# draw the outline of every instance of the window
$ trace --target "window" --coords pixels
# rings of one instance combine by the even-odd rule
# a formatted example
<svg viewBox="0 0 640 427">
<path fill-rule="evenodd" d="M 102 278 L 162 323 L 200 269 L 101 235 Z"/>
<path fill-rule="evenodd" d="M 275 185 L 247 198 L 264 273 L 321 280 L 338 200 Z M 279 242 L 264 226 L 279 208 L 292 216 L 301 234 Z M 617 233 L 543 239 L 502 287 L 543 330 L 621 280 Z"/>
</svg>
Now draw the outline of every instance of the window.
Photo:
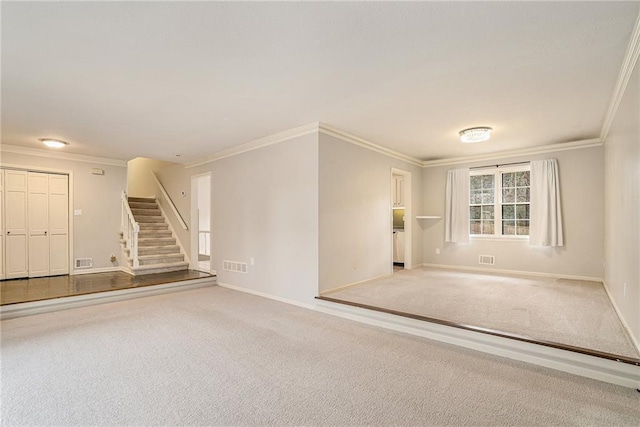
<svg viewBox="0 0 640 427">
<path fill-rule="evenodd" d="M 499 169 L 489 172 L 485 170 L 472 171 L 470 175 L 469 226 L 469 233 L 473 236 L 483 235 L 488 236 L 529 236 L 530 206 L 530 176 L 529 165 L 523 167 Z"/>
</svg>

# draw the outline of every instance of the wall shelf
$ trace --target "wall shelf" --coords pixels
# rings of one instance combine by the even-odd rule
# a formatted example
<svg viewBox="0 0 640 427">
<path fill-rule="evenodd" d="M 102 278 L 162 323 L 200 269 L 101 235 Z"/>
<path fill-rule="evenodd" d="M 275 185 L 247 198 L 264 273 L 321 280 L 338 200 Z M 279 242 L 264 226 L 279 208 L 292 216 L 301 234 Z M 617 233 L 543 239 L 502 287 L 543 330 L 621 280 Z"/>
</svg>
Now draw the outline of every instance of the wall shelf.
<svg viewBox="0 0 640 427">
<path fill-rule="evenodd" d="M 443 217 L 439 216 L 416 216 L 416 219 L 440 219 Z"/>
</svg>

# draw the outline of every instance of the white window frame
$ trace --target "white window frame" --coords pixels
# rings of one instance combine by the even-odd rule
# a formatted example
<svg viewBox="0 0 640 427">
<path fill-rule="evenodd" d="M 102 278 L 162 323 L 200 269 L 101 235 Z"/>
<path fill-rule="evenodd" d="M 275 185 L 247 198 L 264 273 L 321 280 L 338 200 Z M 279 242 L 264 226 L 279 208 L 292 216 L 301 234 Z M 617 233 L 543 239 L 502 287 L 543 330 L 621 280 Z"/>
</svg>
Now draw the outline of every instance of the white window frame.
<svg viewBox="0 0 640 427">
<path fill-rule="evenodd" d="M 501 177 L 502 173 L 506 173 L 530 171 L 530 164 L 517 165 L 494 167 L 470 170 L 469 176 L 486 175 L 494 174 L 494 234 L 471 234 L 471 218 L 469 218 L 469 235 L 470 239 L 479 240 L 529 240 L 530 235 L 502 235 L 502 181 Z"/>
</svg>

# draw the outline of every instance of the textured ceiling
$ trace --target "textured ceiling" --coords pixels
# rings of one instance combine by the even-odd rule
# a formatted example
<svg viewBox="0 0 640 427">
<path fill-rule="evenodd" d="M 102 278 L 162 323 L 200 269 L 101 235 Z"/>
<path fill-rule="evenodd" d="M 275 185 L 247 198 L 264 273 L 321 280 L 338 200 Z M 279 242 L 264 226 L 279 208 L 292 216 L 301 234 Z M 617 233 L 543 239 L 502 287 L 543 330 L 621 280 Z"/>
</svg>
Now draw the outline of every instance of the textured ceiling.
<svg viewBox="0 0 640 427">
<path fill-rule="evenodd" d="M 639 2 L 500 2 L 356 3 L 134 2 L 72 2 L 35 3 L 2 2 L 2 143 L 39 148 L 38 137 L 51 136 L 69 141 L 68 152 L 124 159 L 140 156 L 186 162 L 286 129 L 319 121 L 394 150 L 424 160 L 473 155 L 598 137 L 640 7 Z M 478 124 L 495 128 L 491 141 L 471 146 L 459 143 L 457 131 Z"/>
</svg>

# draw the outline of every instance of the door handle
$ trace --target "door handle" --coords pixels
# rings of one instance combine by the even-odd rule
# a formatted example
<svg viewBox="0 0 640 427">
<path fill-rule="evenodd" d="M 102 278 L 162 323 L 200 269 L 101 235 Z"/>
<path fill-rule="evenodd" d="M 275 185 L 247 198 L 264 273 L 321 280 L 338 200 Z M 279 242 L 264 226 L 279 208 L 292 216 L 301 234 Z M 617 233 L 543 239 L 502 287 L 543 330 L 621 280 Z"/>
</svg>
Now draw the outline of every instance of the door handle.
<svg viewBox="0 0 640 427">
<path fill-rule="evenodd" d="M 47 235 L 47 231 L 46 232 L 45 230 L 44 235 Z"/>
<path fill-rule="evenodd" d="M 10 231 L 7 231 L 7 235 L 11 234 L 10 233 Z"/>
</svg>

